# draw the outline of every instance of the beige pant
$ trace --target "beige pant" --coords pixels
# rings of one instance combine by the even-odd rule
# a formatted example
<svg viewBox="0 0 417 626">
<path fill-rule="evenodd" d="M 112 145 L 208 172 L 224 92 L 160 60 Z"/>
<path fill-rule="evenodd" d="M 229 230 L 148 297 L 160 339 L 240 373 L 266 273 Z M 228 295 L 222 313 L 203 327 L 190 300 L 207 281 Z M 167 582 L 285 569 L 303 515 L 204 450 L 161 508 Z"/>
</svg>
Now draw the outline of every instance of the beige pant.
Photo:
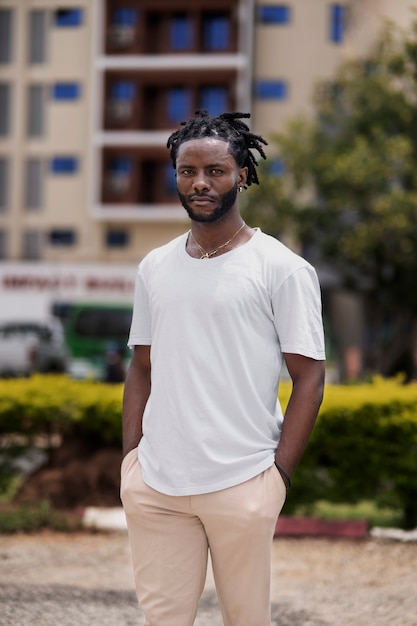
<svg viewBox="0 0 417 626">
<path fill-rule="evenodd" d="M 204 588 L 209 549 L 218 598 L 225 626 L 270 626 L 270 593 L 271 547 L 276 521 L 285 500 L 285 486 L 277 469 L 273 466 L 254 478 L 234 487 L 207 494 L 191 496 L 168 496 L 155 491 L 143 482 L 140 465 L 137 458 L 137 450 L 132 450 L 125 458 L 122 464 L 121 496 L 126 516 L 131 547 L 137 596 L 146 619 L 146 626 L 192 626 L 196 617 L 198 602 Z"/>
</svg>

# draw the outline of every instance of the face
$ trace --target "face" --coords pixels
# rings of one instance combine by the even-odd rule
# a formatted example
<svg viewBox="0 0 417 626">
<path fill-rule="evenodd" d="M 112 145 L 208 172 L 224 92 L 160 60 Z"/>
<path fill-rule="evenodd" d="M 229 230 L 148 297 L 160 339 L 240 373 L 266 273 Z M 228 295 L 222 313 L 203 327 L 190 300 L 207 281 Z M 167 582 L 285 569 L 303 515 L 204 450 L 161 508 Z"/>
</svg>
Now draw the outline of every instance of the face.
<svg viewBox="0 0 417 626">
<path fill-rule="evenodd" d="M 185 142 L 179 147 L 176 164 L 178 195 L 191 220 L 207 223 L 217 221 L 237 205 L 236 201 L 238 187 L 245 184 L 247 175 L 247 168 L 239 168 L 229 149 L 228 142 L 212 138 L 202 138 Z"/>
</svg>

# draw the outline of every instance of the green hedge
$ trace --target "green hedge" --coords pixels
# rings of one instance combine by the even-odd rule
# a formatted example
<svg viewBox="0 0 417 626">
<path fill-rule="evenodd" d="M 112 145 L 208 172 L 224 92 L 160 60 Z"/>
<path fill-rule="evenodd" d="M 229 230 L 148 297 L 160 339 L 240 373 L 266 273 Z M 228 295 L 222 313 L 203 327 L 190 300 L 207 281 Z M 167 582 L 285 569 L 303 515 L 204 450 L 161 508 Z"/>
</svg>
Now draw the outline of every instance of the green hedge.
<svg viewBox="0 0 417 626">
<path fill-rule="evenodd" d="M 121 406 L 123 390 L 123 385 L 109 385 L 92 381 L 77 381 L 62 375 L 36 375 L 26 379 L 14 379 L 0 380 L 0 433 L 21 433 L 29 436 L 39 434 L 52 434 L 57 433 L 61 435 L 78 434 L 97 440 L 98 444 L 121 445 Z"/>
<path fill-rule="evenodd" d="M 287 509 L 295 508 L 299 502 L 308 503 L 323 499 L 333 502 L 346 502 L 355 503 L 367 499 L 372 499 L 381 506 L 390 506 L 402 512 L 402 520 L 404 528 L 414 528 L 417 524 L 417 384 L 404 385 L 400 380 L 385 380 L 377 378 L 368 384 L 349 386 L 327 386 L 323 403 L 317 423 L 305 454 L 294 476 L 294 492 L 287 502 Z M 284 405 L 289 393 L 289 388 L 284 386 L 282 397 Z"/>
<path fill-rule="evenodd" d="M 293 480 L 293 488 L 286 502 L 286 511 L 291 512 L 300 504 L 306 504 L 321 500 L 356 503 L 365 499 L 372 499 L 382 506 L 390 506 L 402 511 L 404 528 L 417 526 L 417 384 L 403 385 L 401 381 L 376 379 L 372 383 L 354 386 L 326 386 L 324 401 L 310 443 Z M 0 433 L 20 433 L 28 435 L 57 432 L 64 436 L 75 434 L 94 439 L 101 445 L 112 444 L 119 445 L 121 440 L 121 405 L 123 386 L 83 381 L 75 381 L 62 376 L 34 376 L 28 379 L 0 380 Z M 284 406 L 290 393 L 290 383 L 283 383 L 280 392 L 281 401 Z"/>
</svg>

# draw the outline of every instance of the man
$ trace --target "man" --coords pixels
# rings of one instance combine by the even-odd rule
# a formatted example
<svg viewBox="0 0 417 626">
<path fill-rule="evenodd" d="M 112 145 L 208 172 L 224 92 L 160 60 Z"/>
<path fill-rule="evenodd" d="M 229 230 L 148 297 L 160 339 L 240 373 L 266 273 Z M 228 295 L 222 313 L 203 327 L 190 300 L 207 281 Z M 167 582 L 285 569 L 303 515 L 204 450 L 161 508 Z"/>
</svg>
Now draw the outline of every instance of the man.
<svg viewBox="0 0 417 626">
<path fill-rule="evenodd" d="M 140 264 L 136 285 L 134 310 L 129 343 L 134 351 L 125 386 L 123 417 L 124 454 L 121 491 L 130 537 L 138 599 L 146 617 L 146 626 L 192 626 L 197 612 L 197 604 L 204 587 L 209 550 L 224 626 L 269 626 L 271 546 L 276 523 L 293 472 L 307 444 L 322 398 L 324 382 L 324 353 L 319 286 L 314 268 L 278 241 L 243 222 L 238 206 L 238 191 L 258 181 L 253 148 L 264 158 L 263 138 L 252 134 L 242 119 L 250 114 L 232 113 L 210 118 L 203 110 L 169 137 L 168 146 L 176 172 L 179 197 L 191 220 L 191 231 L 150 253 Z M 277 400 L 278 382 L 284 359 L 294 386 L 284 418 Z"/>
</svg>

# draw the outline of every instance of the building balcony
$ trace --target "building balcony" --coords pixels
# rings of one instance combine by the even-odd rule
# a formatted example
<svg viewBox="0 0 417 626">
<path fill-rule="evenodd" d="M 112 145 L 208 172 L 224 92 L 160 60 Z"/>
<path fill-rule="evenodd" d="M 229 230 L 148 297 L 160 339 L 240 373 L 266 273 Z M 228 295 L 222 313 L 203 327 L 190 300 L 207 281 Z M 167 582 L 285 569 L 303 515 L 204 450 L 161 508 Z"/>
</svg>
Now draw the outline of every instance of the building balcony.
<svg viewBox="0 0 417 626">
<path fill-rule="evenodd" d="M 108 0 L 106 4 L 104 46 L 107 55 L 156 55 L 201 53 L 206 54 L 229 53 L 237 51 L 238 31 L 237 8 L 240 0 L 178 0 L 175 5 L 159 0 L 142 0 L 140 6 L 129 3 L 123 4 L 118 0 Z"/>
<path fill-rule="evenodd" d="M 106 131 L 159 132 L 165 129 L 167 138 L 169 129 L 175 129 L 183 120 L 192 116 L 197 109 L 207 109 L 211 115 L 217 115 L 225 111 L 234 109 L 236 105 L 237 75 L 235 71 L 219 71 L 211 73 L 191 72 L 186 75 L 182 74 L 180 82 L 178 76 L 166 71 L 157 76 L 131 71 L 106 71 L 104 79 L 104 107 L 103 126 Z M 149 135 L 149 140 L 153 141 Z"/>
</svg>

